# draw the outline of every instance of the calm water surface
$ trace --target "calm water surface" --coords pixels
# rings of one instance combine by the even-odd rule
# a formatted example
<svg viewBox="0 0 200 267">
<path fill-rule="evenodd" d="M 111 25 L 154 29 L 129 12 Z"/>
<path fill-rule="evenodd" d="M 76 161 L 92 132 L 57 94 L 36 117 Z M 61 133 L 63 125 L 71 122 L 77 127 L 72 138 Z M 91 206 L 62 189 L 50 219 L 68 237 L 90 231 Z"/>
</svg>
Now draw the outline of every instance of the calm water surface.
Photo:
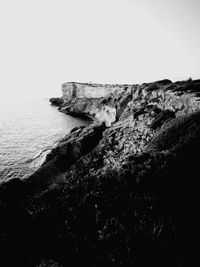
<svg viewBox="0 0 200 267">
<path fill-rule="evenodd" d="M 59 139 L 63 137 L 74 127 L 88 124 L 88 122 L 66 115 L 58 111 L 56 107 L 52 106 L 49 102 L 48 98 L 27 98 L 11 99 L 0 99 L 0 181 L 15 178 L 25 178 L 35 171 L 45 159 L 46 155 L 56 143 Z"/>
</svg>

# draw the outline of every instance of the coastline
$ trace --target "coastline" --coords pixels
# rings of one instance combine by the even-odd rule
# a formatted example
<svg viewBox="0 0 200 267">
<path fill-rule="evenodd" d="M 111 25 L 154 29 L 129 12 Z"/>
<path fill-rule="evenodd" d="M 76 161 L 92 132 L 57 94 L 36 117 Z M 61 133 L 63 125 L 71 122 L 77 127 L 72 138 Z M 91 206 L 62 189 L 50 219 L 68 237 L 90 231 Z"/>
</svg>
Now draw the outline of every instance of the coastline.
<svg viewBox="0 0 200 267">
<path fill-rule="evenodd" d="M 194 241 L 200 237 L 198 230 L 199 221 L 197 216 L 198 204 L 198 180 L 196 176 L 200 156 L 198 149 L 200 142 L 200 80 L 191 80 L 173 83 L 168 80 L 131 86 L 99 98 L 75 98 L 70 101 L 62 102 L 57 101 L 60 111 L 72 115 L 90 117 L 93 122 L 87 127 L 75 128 L 61 140 L 57 144 L 47 156 L 46 160 L 36 172 L 24 181 L 14 179 L 0 186 L 1 220 L 1 239 L 0 244 L 4 253 L 9 249 L 15 255 L 14 259 L 4 258 L 10 267 L 13 262 L 34 266 L 29 262 L 34 262 L 35 266 L 45 260 L 55 262 L 60 266 L 65 266 L 69 263 L 73 266 L 79 266 L 80 262 L 88 266 L 133 266 L 145 266 L 150 263 L 159 266 L 180 266 L 180 262 L 187 264 L 188 260 L 196 262 L 196 249 Z M 21 240 L 19 249 L 15 240 Z M 20 250 L 25 251 L 22 257 Z"/>
</svg>

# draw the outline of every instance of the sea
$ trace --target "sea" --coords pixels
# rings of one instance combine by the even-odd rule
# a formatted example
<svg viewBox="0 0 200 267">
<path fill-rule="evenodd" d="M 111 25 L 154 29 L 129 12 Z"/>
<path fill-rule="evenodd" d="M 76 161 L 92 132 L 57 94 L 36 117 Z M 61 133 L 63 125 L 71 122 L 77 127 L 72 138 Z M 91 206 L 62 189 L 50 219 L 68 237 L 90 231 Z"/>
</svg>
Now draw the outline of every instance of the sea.
<svg viewBox="0 0 200 267">
<path fill-rule="evenodd" d="M 45 160 L 46 156 L 50 151 L 58 142 L 62 138 L 75 127 L 89 124 L 89 122 L 84 120 L 67 115 L 58 111 L 58 108 L 50 104 L 49 97 L 27 97 L 25 98 L 1 98 L 0 101 L 0 182 L 14 178 L 18 178 L 22 179 L 26 178 L 36 171 Z"/>
</svg>

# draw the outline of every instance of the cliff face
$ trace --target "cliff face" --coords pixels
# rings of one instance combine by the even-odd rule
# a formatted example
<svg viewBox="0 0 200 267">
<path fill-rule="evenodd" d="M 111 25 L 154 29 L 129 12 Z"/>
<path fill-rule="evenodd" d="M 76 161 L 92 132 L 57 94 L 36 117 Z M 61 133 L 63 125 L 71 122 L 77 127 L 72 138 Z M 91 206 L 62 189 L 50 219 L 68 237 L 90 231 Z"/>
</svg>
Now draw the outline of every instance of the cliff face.
<svg viewBox="0 0 200 267">
<path fill-rule="evenodd" d="M 65 93 L 63 91 L 63 97 L 66 102 L 61 106 L 60 110 L 65 113 L 78 116 L 84 116 L 95 119 L 98 121 L 104 121 L 108 127 L 114 122 L 120 118 L 125 108 L 128 115 L 129 110 L 128 102 L 131 110 L 131 100 L 134 101 L 134 107 L 136 110 L 140 106 L 147 104 L 149 102 L 153 106 L 163 110 L 167 109 L 176 113 L 176 116 L 197 110 L 199 106 L 197 99 L 193 94 L 198 95 L 199 80 L 195 81 L 186 81 L 174 83 L 168 80 L 163 80 L 158 82 L 130 85 L 123 85 L 109 86 L 107 84 L 102 92 L 100 87 L 96 86 L 92 94 L 88 86 L 82 84 L 68 83 L 66 85 L 77 87 L 82 93 L 74 94 L 70 101 L 66 101 Z M 66 94 L 70 92 L 70 88 L 66 87 Z M 93 86 L 90 89 L 93 90 Z M 101 96 L 105 94 L 105 97 Z"/>
<path fill-rule="evenodd" d="M 200 264 L 197 245 L 200 239 L 199 198 L 198 178 L 200 158 L 200 80 L 191 80 L 173 83 L 167 79 L 157 82 L 126 87 L 108 95 L 103 98 L 74 98 L 71 102 L 65 103 L 66 112 L 77 114 L 89 114 L 96 121 L 88 127 L 75 128 L 53 149 L 40 169 L 25 181 L 14 180 L 0 186 L 0 229 L 2 258 L 6 260 L 8 266 L 16 265 L 25 266 L 93 266 L 194 266 Z M 6 257 L 6 251 L 12 252 L 13 257 Z"/>
<path fill-rule="evenodd" d="M 110 94 L 110 93 L 114 93 L 115 91 L 122 92 L 124 89 L 124 87 L 131 87 L 131 85 L 121 85 L 99 84 L 79 83 L 72 82 L 68 82 L 63 84 L 62 85 L 62 91 L 63 97 L 65 101 L 70 101 L 74 99 L 75 98 L 101 98 L 106 96 Z"/>
<path fill-rule="evenodd" d="M 123 106 L 125 106 L 125 102 L 129 101 L 132 96 L 132 92 L 136 85 L 110 85 L 92 84 L 70 83 L 66 83 L 62 85 L 62 91 L 65 102 L 64 104 L 60 106 L 60 111 L 65 113 L 70 114 L 75 116 L 88 117 L 97 121 L 105 122 L 106 126 L 110 126 L 117 118 L 117 112 L 116 105 L 121 106 L 122 98 L 124 102 Z M 126 94 L 128 96 L 128 100 L 123 99 Z M 114 98 L 114 101 L 111 99 Z"/>
</svg>

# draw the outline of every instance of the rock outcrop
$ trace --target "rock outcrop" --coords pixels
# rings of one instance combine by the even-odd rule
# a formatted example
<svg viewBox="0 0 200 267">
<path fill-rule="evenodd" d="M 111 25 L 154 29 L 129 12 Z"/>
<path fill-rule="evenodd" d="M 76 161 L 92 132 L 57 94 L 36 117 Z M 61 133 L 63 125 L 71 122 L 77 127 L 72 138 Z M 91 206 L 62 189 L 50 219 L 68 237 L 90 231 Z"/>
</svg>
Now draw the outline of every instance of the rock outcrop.
<svg viewBox="0 0 200 267">
<path fill-rule="evenodd" d="M 60 106 L 64 103 L 64 99 L 61 97 L 53 97 L 55 98 L 51 98 L 48 100 L 52 103 L 51 104 L 59 107 Z"/>
<path fill-rule="evenodd" d="M 109 89 L 105 97 L 91 98 L 86 97 L 87 95 L 86 93 L 84 97 L 74 97 L 71 101 L 67 101 L 60 107 L 60 111 L 70 115 L 81 117 L 89 118 L 93 120 L 98 121 L 105 122 L 106 126 L 111 126 L 112 123 L 119 119 L 127 104 L 132 98 L 132 91 L 136 86 L 132 86 L 123 85 L 116 87 L 111 87 L 114 91 L 108 95 Z"/>
<path fill-rule="evenodd" d="M 66 102 L 71 101 L 76 98 L 82 99 L 83 98 L 100 98 L 105 97 L 110 94 L 116 92 L 121 92 L 123 91 L 125 87 L 132 87 L 132 85 L 128 85 L 110 84 L 104 84 L 86 83 L 69 82 L 62 84 L 62 90 L 63 98 Z"/>
<path fill-rule="evenodd" d="M 65 103 L 62 108 L 69 112 L 76 114 L 82 113 L 90 117 L 95 121 L 89 127 L 75 128 L 55 147 L 47 157 L 46 162 L 30 177 L 25 180 L 14 180 L 0 185 L 0 241 L 2 262 L 6 262 L 5 266 L 85 266 L 178 266 L 197 266 L 200 262 L 198 252 L 199 248 L 198 243 L 200 239 L 199 198 L 198 176 L 200 159 L 200 80 L 191 80 L 173 83 L 169 80 L 165 80 L 128 87 L 110 94 L 102 98 L 82 99 L 74 98 L 71 102 Z M 7 253 L 13 256 L 8 258 Z"/>
</svg>

